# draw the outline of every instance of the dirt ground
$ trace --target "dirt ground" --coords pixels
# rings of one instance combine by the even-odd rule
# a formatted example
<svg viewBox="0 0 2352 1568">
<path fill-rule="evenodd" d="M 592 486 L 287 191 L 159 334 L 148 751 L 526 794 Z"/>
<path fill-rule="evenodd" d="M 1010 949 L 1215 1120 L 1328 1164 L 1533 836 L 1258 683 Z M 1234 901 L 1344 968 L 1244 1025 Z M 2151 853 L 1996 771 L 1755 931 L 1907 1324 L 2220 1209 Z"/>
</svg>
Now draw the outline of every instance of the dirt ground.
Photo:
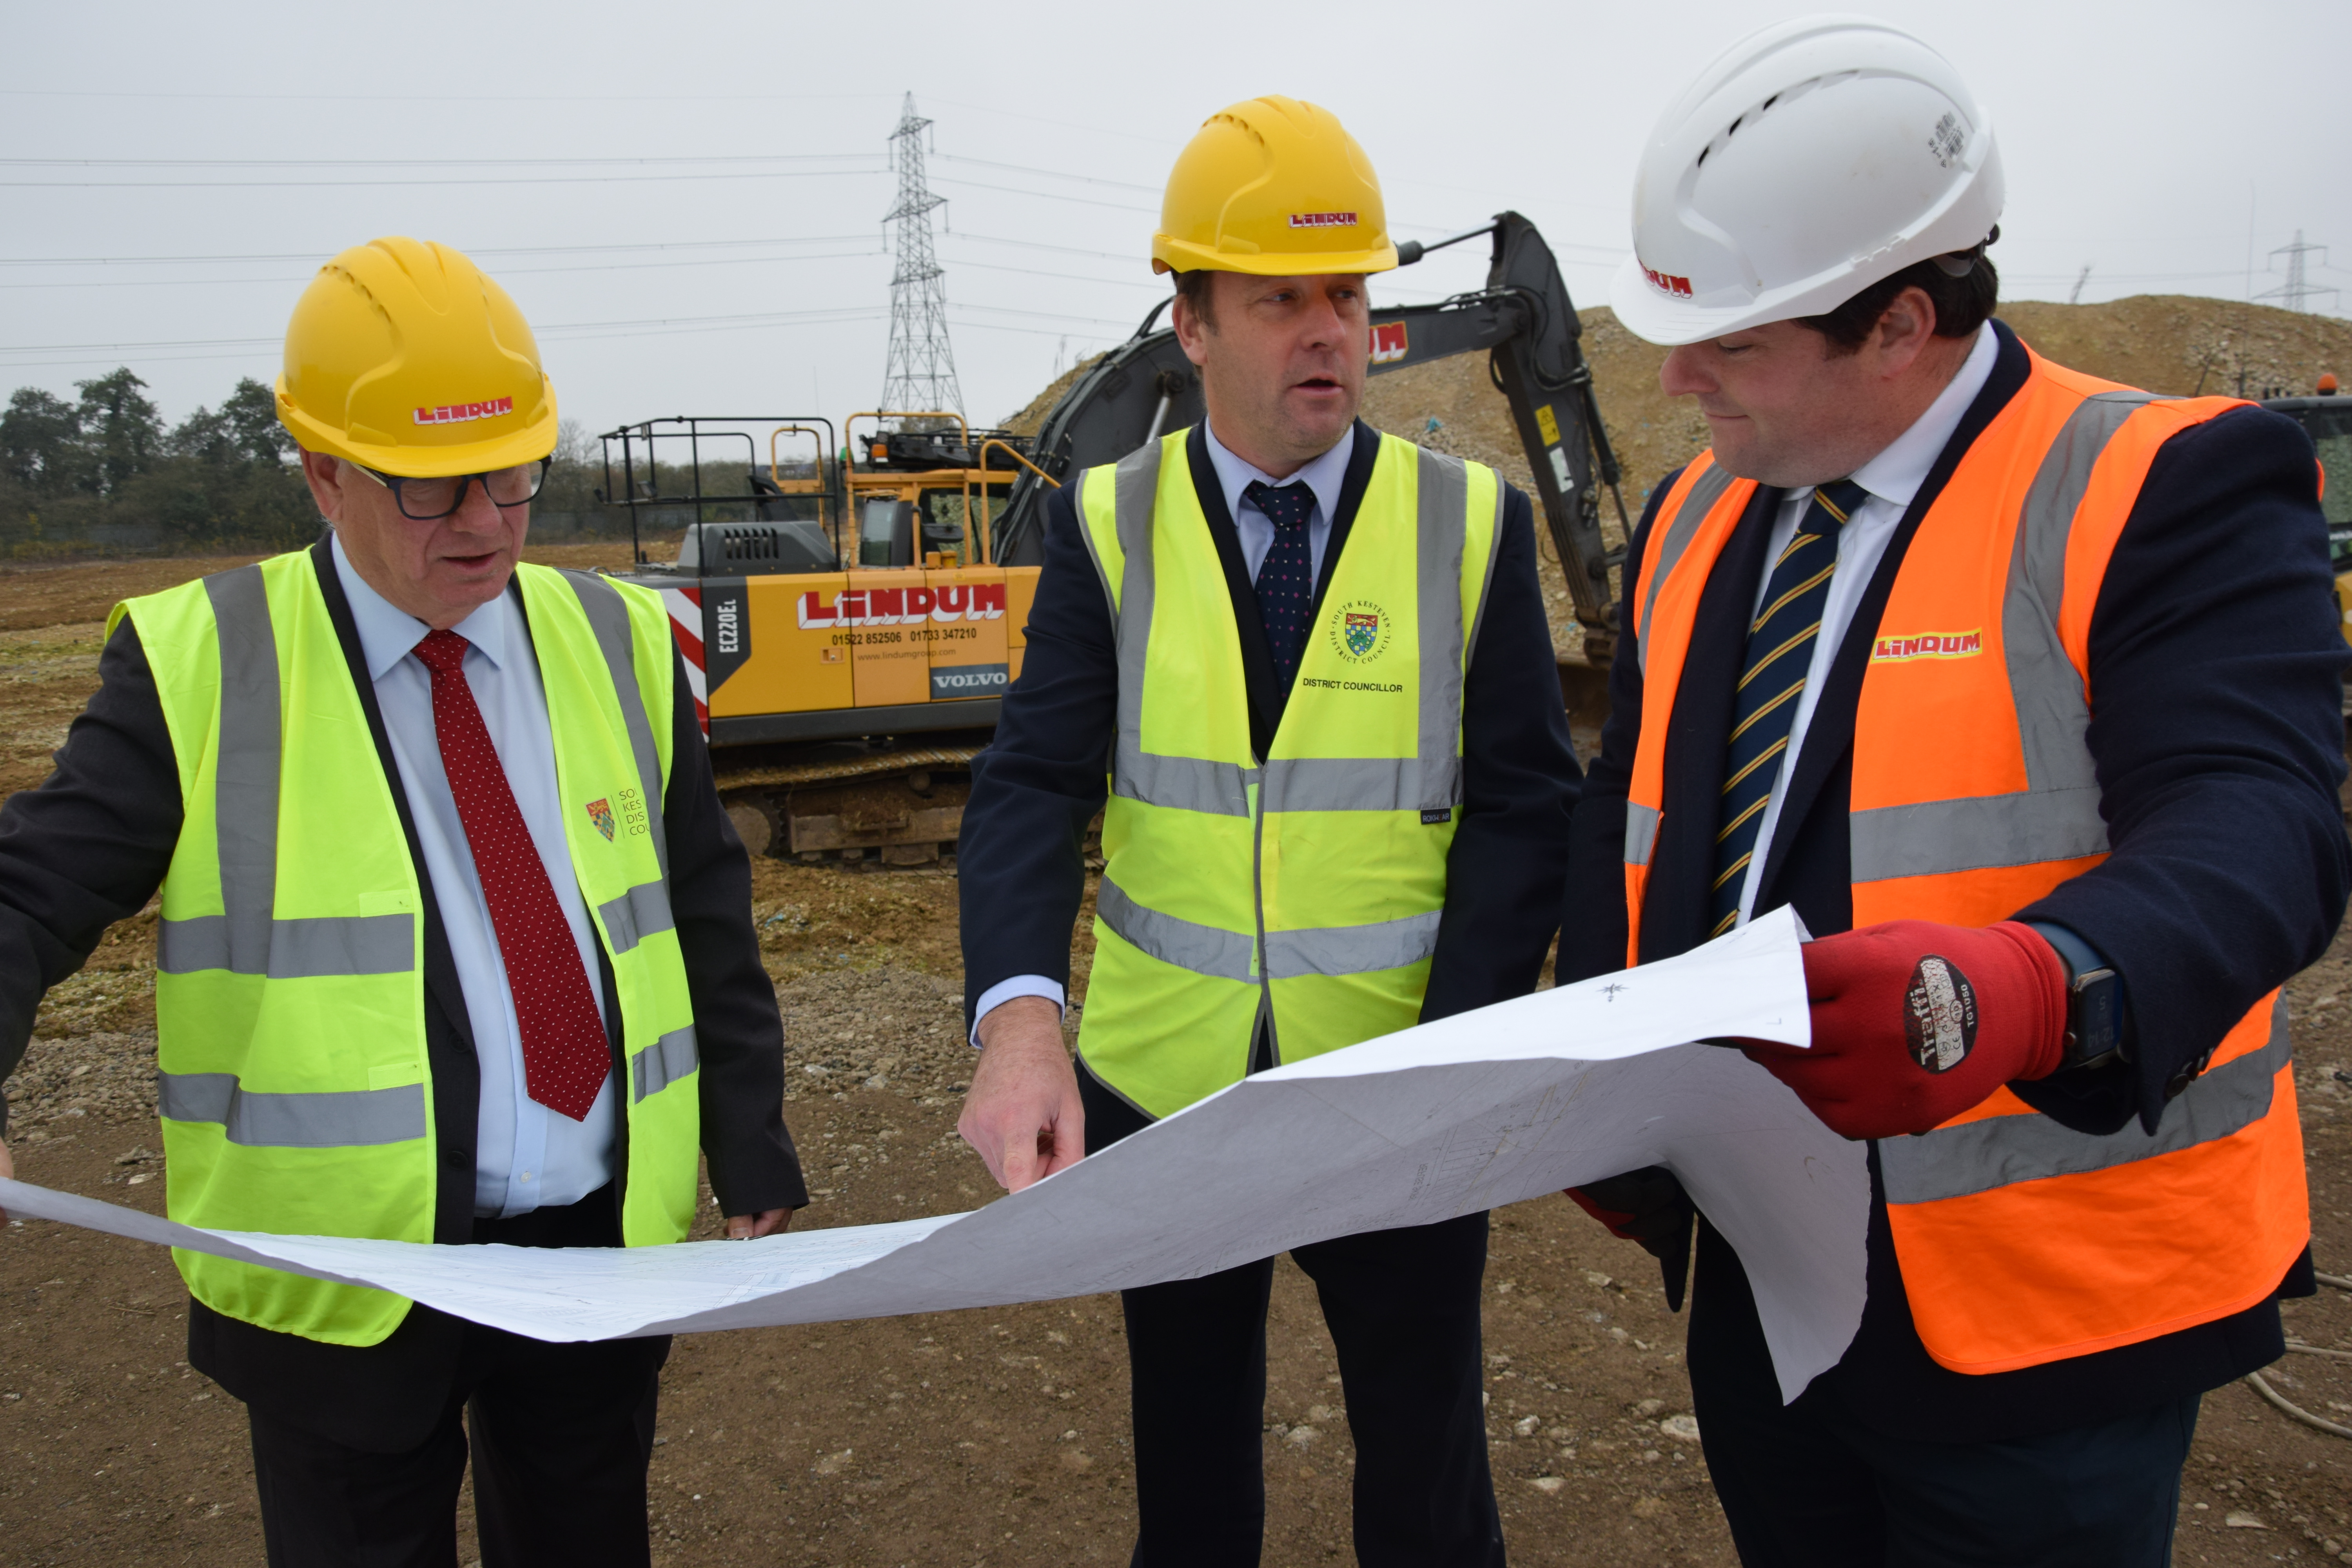
<svg viewBox="0 0 2352 1568">
<path fill-rule="evenodd" d="M 1124 1562 L 1134 1522 L 1118 1302 L 1107 1296 L 978 1312 L 706 1335 L 679 1340 L 667 1372 L 652 1483 L 655 1561 L 679 1565 L 998 1563 L 1048 1555 L 1083 1563 Z M 27 1564 L 241 1563 L 260 1559 L 259 1535 L 241 1410 L 184 1362 L 186 1298 L 164 1253 L 40 1221 L 0 1226 L 0 1559 Z M 1729 1564 L 1733 1555 L 1693 1434 L 1679 1319 L 1667 1314 L 1651 1262 L 1554 1197 L 1497 1212 L 1486 1292 L 1492 1458 L 1513 1559 L 1529 1564 Z M 788 1116 L 816 1196 L 802 1225 L 853 1225 L 973 1207 L 994 1194 L 985 1171 L 952 1131 L 971 1056 L 961 1040 L 952 868 L 848 870 L 764 860 L 756 865 L 753 914 L 787 1019 Z M 161 1211 L 163 1188 L 152 1100 L 152 910 L 114 928 L 85 970 L 52 991 L 26 1058 L 8 1083 L 18 1174 L 42 1184 Z M 2235 1384 L 2209 1398 L 2189 1474 L 2178 1562 L 2252 1564 L 2352 1552 L 2352 1444 L 2294 1425 Z M 93 682 L 104 612 L 116 597 L 223 563 L 106 563 L 0 574 L 0 792 L 32 786 Z M 1350 1449 L 1336 1366 L 1307 1281 L 1286 1260 L 1274 1289 L 1266 1416 L 1269 1564 L 1348 1560 Z M 2352 944 L 2341 943 L 2292 985 L 2320 1268 L 2352 1269 Z M 2296 1354 L 2271 1373 L 2289 1399 L 2352 1425 L 2352 1361 Z M 2315 1345 L 2352 1349 L 2352 1294 L 2331 1290 L 2287 1308 L 2292 1331 Z M 589 547 L 564 550 L 566 565 L 595 563 Z"/>
</svg>

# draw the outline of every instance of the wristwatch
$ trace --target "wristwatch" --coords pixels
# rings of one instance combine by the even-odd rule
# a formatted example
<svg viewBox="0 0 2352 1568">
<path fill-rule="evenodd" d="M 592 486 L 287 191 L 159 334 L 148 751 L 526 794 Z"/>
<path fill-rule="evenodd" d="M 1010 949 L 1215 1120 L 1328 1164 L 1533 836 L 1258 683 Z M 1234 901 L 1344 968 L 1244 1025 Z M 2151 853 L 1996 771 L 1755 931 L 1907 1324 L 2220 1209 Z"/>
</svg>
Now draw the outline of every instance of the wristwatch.
<svg viewBox="0 0 2352 1568">
<path fill-rule="evenodd" d="M 2060 1070 L 2103 1066 L 2128 1059 L 2122 977 L 2091 945 L 2068 928 L 2053 923 L 2025 921 L 2048 942 L 2069 971 L 2068 1004 L 2063 1056 Z"/>
</svg>

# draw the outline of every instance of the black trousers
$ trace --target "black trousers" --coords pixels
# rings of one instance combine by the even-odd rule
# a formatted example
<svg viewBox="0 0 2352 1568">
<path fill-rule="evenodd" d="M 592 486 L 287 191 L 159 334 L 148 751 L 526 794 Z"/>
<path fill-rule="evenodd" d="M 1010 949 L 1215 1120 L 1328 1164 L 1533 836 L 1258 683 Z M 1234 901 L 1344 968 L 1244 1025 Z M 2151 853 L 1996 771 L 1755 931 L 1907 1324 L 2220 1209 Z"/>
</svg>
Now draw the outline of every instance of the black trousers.
<svg viewBox="0 0 2352 1568">
<path fill-rule="evenodd" d="M 2007 1440 L 1948 1442 L 1895 1435 L 1859 1420 L 1848 1403 L 1853 1392 L 1816 1386 L 1785 1407 L 1752 1305 L 1725 1299 L 1748 1291 L 1747 1279 L 1720 1234 L 1702 1223 L 1688 1357 L 1702 1447 L 1745 1568 L 2165 1568 L 2170 1563 L 2181 1472 L 2196 1422 L 2200 1397 L 2169 1399 L 2126 1415 L 2062 1431 Z"/>
<path fill-rule="evenodd" d="M 647 1563 L 646 1477 L 655 1429 L 658 1373 L 670 1347 L 667 1337 L 554 1345 L 468 1322 L 455 1337 L 457 1363 L 444 1412 L 422 1444 L 392 1452 L 375 1451 L 322 1436 L 310 1426 L 257 1404 L 248 1406 L 259 1500 L 269 1568 L 457 1568 L 456 1505 L 470 1453 L 484 1568 L 639 1568 Z M 526 1246 L 610 1246 L 618 1240 L 612 1193 L 607 1188 L 577 1204 L 505 1220 L 477 1220 L 475 1240 Z"/>
<path fill-rule="evenodd" d="M 1481 1213 L 1431 1226 L 1360 1234 L 1292 1249 L 1292 1258 L 1315 1283 L 1340 1367 L 1343 1400 L 1357 1453 L 1352 1513 L 1357 1559 L 1368 1568 L 1500 1568 L 1505 1557 L 1484 1432 L 1479 1294 L 1486 1254 L 1487 1216 Z M 1132 1562 L 1139 1568 L 1247 1568 L 1260 1563 L 1265 1511 L 1263 1450 L 1266 1365 L 1265 1327 L 1275 1261 L 1271 1258 L 1202 1278 L 1126 1290 L 1122 1298 L 1129 1352 L 1140 1530 Z M 1145 1126 L 1146 1119 L 1080 1070 L 1089 1152 Z"/>
</svg>

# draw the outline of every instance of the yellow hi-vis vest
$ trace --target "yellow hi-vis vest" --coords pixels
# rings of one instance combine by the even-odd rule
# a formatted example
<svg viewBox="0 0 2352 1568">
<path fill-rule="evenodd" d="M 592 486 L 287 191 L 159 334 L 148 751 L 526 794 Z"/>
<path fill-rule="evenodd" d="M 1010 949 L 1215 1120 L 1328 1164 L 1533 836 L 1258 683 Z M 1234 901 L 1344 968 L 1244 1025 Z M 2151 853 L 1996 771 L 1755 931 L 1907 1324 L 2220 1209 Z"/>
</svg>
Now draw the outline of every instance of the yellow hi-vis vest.
<svg viewBox="0 0 2352 1568">
<path fill-rule="evenodd" d="M 308 551 L 224 573 L 117 606 L 133 620 L 155 679 L 180 776 L 184 822 L 163 886 L 156 978 L 161 1105 L 171 1218 L 208 1228 L 432 1241 L 437 1152 L 425 1026 L 420 886 L 395 802 Z M 586 574 L 517 568 L 549 711 L 571 861 L 615 978 L 625 1064 L 614 1087 L 626 1109 L 624 1238 L 631 1246 L 674 1242 L 687 1235 L 698 1194 L 698 1064 L 688 990 L 669 901 L 662 806 L 670 763 L 673 646 L 656 595 Z M 174 1258 L 194 1297 L 224 1316 L 331 1343 L 371 1346 L 396 1329 L 411 1303 L 397 1296 L 179 1251 Z"/>
<path fill-rule="evenodd" d="M 1165 1116 L 1242 1079 L 1261 1024 L 1279 1061 L 1295 1061 L 1412 1026 L 1418 1020 L 1446 889 L 1446 862 L 1461 792 L 1461 699 L 1491 572 L 1503 490 L 1493 470 L 1384 436 L 1267 757 L 1255 757 L 1232 599 L 1178 431 L 1075 480 L 1084 531 L 1115 623 L 1118 700 L 1096 925 L 1097 948 L 1078 1044 L 1083 1063 L 1099 1080 L 1150 1116 Z"/>
</svg>

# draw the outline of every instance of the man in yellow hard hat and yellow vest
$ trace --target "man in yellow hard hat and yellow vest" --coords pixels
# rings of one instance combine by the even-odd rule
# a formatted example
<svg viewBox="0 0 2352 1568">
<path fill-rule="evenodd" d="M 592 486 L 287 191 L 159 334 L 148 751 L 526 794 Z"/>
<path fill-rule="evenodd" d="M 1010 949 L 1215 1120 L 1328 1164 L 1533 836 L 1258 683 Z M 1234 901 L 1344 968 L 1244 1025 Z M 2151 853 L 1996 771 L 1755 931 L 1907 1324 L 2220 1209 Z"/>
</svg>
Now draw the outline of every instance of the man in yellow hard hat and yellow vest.
<svg viewBox="0 0 2352 1568">
<path fill-rule="evenodd" d="M 1811 1049 L 1752 1044 L 1748 1054 L 1870 1156 L 1866 1304 L 1841 1362 L 1784 1405 L 1742 1261 L 1711 1225 L 1698 1224 L 1688 1359 L 1705 1456 L 1746 1564 L 1916 1564 L 2155 1568 L 2171 1562 L 2181 1470 L 2202 1395 L 2282 1353 L 2278 1298 L 2313 1290 L 2310 1226 L 2282 983 L 2326 950 L 2352 880 L 2342 816 L 2341 644 L 2311 442 L 2292 422 L 2233 398 L 2163 398 L 2053 364 L 1991 316 L 2003 178 L 1990 117 L 1946 58 L 1897 27 L 1843 15 L 1780 22 L 1729 47 L 1664 111 L 1642 156 L 1631 260 L 1612 296 L 1626 328 L 1667 348 L 1660 382 L 1706 416 L 1714 445 L 1657 488 L 1626 559 L 1609 729 L 1576 815 L 1562 978 L 1668 957 L 1785 904 L 1810 927 Z M 1694 1222 L 1672 1175 L 1658 1169 L 1586 1188 L 1587 1203 L 1667 1257 L 1677 1289 Z"/>
<path fill-rule="evenodd" d="M 101 689 L 72 727 L 51 778 L 0 810 L 0 1078 L 21 1057 L 42 992 L 79 966 L 108 926 L 160 896 L 155 996 L 169 1215 L 196 1226 L 446 1243 L 637 1247 L 684 1239 L 697 1213 L 698 1152 L 735 1237 L 775 1231 L 807 1197 L 781 1113 L 781 1019 L 749 920 L 749 862 L 721 808 L 662 606 L 644 590 L 518 562 L 556 434 L 556 404 L 529 326 L 506 292 L 454 249 L 397 237 L 351 248 L 320 269 L 293 312 L 277 399 L 331 534 L 315 546 L 118 605 L 100 662 Z M 552 1345 L 458 1321 L 396 1296 L 184 1253 L 192 1363 L 248 1405 L 268 1559 L 275 1566 L 454 1563 L 456 1503 L 470 1450 L 485 1563 L 645 1564 L 645 1489 L 664 1339 Z"/>
<path fill-rule="evenodd" d="M 1356 420 L 1370 354 L 1366 275 L 1396 266 L 1379 185 L 1364 153 L 1325 109 L 1265 97 L 1213 115 L 1180 157 L 1168 185 L 1153 265 L 1176 274 L 1175 333 L 1201 376 L 1208 418 L 1074 478 L 1047 502 L 1045 558 L 1024 670 L 976 773 L 961 845 L 963 948 L 980 1056 L 961 1127 L 1001 1182 L 1015 1190 L 1256 1071 L 1529 991 L 1550 939 L 1576 776 L 1538 583 L 1530 505 L 1486 467 L 1419 448 Z M 1478 1295 L 1487 1237 L 1485 1215 L 1297 1247 L 1292 1258 L 1316 1281 L 1337 1355 L 1355 1449 L 1355 1545 L 1366 1564 L 1499 1564 L 1503 1550 L 1483 1436 Z M 1264 1520 L 1261 1441 L 1270 1260 L 1126 1293 L 1140 1521 L 1137 1563 L 1187 1566 L 1257 1563 Z M 1105 811 L 1093 963 L 1074 1069 L 1061 1026 L 1071 928 L 1084 892 L 1082 834 Z"/>
</svg>

